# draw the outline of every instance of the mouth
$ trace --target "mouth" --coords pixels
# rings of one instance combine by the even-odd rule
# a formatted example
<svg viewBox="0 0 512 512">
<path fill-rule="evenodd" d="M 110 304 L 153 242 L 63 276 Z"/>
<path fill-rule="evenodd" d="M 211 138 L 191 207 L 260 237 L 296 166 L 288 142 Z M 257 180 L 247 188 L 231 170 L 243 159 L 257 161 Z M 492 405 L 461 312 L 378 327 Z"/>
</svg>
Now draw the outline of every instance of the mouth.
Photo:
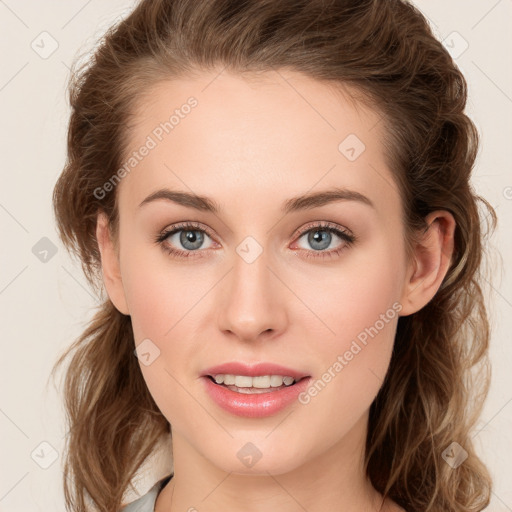
<svg viewBox="0 0 512 512">
<path fill-rule="evenodd" d="M 213 383 L 217 385 L 238 393 L 247 394 L 255 394 L 270 393 L 278 391 L 282 389 L 292 387 L 302 380 L 309 377 L 303 377 L 295 378 L 291 376 L 273 375 L 248 376 L 244 375 L 221 374 L 206 375 Z"/>
<path fill-rule="evenodd" d="M 205 391 L 212 401 L 225 411 L 233 415 L 251 418 L 262 418 L 277 414 L 297 402 L 300 396 L 311 383 L 311 375 L 303 372 L 272 363 L 259 363 L 251 365 L 237 362 L 231 362 L 215 366 L 204 371 L 200 376 L 205 384 Z"/>
</svg>

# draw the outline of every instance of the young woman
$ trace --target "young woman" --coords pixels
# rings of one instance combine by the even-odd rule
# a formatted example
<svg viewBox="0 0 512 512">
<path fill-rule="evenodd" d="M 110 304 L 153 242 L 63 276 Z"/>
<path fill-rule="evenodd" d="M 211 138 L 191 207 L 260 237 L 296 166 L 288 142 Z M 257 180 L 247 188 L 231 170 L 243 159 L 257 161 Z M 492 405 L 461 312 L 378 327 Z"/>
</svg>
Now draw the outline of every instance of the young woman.
<svg viewBox="0 0 512 512">
<path fill-rule="evenodd" d="M 139 469 L 165 437 L 171 435 L 173 472 L 124 511 L 358 511 L 482 511 L 490 501 L 490 477 L 472 446 L 471 433 L 487 390 L 488 318 L 479 283 L 484 234 L 480 224 L 478 202 L 484 204 L 495 227 L 495 211 L 471 187 L 470 178 L 478 147 L 478 132 L 465 113 L 466 81 L 417 8 L 402 0 L 263 0 L 246 2 L 223 0 L 144 0 L 127 19 L 109 30 L 93 58 L 73 73 L 67 162 L 54 191 L 55 214 L 64 244 L 78 255 L 90 283 L 107 294 L 91 324 L 58 363 L 73 355 L 66 376 L 65 394 L 69 425 L 64 482 L 68 510 L 117 512 L 127 503 L 126 494 Z"/>
</svg>

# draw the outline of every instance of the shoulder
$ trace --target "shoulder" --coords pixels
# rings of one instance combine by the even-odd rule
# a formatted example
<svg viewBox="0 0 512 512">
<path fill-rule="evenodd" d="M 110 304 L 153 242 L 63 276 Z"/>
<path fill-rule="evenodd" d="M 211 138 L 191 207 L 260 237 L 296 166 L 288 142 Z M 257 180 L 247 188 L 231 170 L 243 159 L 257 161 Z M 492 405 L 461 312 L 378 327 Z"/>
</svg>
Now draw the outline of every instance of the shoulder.
<svg viewBox="0 0 512 512">
<path fill-rule="evenodd" d="M 159 494 L 172 477 L 172 475 L 169 475 L 155 483 L 148 492 L 139 498 L 135 501 L 129 504 L 122 508 L 119 512 L 154 512 L 156 500 Z"/>
</svg>

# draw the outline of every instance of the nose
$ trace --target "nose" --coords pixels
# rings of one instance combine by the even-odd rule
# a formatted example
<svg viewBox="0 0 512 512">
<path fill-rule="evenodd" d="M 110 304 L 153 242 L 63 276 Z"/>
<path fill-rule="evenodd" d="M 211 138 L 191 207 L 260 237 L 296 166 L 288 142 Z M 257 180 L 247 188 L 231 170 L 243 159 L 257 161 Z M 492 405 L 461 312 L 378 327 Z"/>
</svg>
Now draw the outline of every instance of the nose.
<svg viewBox="0 0 512 512">
<path fill-rule="evenodd" d="M 285 330 L 288 319 L 286 310 L 287 296 L 292 295 L 280 279 L 276 270 L 270 267 L 265 251 L 254 261 L 249 263 L 237 254 L 234 258 L 234 263 L 233 267 L 224 280 L 219 292 L 216 302 L 218 309 L 218 325 L 220 330 L 234 339 L 251 342 L 262 338 L 275 337 Z"/>
</svg>

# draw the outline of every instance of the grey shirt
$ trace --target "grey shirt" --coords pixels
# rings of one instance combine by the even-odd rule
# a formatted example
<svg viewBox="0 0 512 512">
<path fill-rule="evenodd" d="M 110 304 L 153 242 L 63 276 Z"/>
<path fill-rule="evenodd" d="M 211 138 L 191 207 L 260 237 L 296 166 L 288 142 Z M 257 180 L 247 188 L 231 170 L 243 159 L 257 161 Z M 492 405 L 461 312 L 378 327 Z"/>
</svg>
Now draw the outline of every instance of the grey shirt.
<svg viewBox="0 0 512 512">
<path fill-rule="evenodd" d="M 169 475 L 157 482 L 147 493 L 125 507 L 119 512 L 154 512 L 155 508 L 155 504 L 158 496 L 161 491 L 170 480 L 173 475 Z"/>
</svg>

